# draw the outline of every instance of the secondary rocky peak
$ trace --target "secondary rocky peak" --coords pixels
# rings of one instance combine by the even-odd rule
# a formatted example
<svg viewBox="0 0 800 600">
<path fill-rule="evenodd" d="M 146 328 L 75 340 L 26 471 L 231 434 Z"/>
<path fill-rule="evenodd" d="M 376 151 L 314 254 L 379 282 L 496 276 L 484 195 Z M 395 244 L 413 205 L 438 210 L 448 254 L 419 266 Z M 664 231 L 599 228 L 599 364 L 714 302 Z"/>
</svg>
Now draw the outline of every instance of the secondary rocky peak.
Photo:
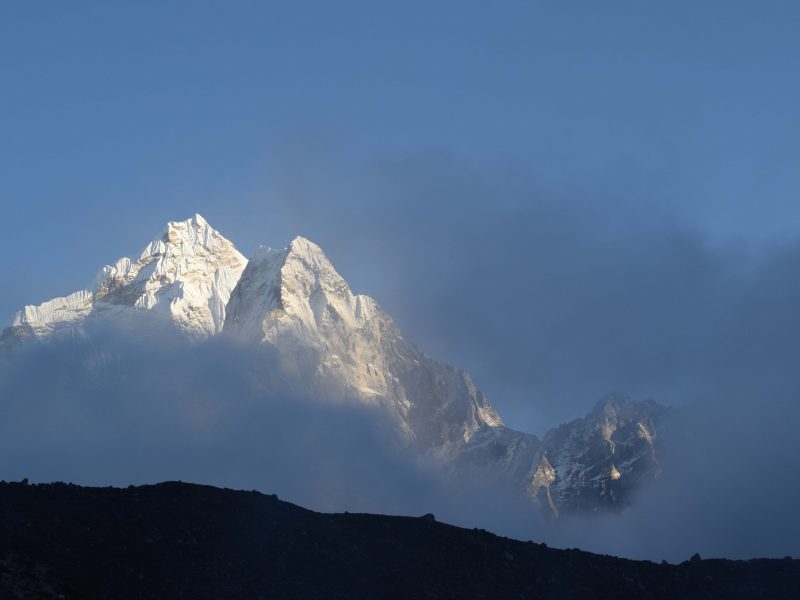
<svg viewBox="0 0 800 600">
<path fill-rule="evenodd" d="M 590 506 L 592 510 L 624 508 L 630 500 L 632 491 L 639 482 L 658 478 L 661 468 L 657 457 L 656 434 L 665 416 L 665 409 L 651 400 L 639 400 L 613 393 L 602 398 L 588 416 L 560 426 L 546 433 L 538 456 L 535 461 L 538 466 L 530 474 L 529 496 L 544 507 L 549 507 L 555 517 L 559 514 L 579 512 Z"/>
<path fill-rule="evenodd" d="M 602 397 L 595 405 L 590 415 L 597 416 L 614 416 L 621 413 L 625 413 L 649 401 L 634 401 L 631 397 L 617 393 L 610 393 Z"/>
<path fill-rule="evenodd" d="M 304 258 L 324 268 L 332 268 L 332 265 L 322 249 L 316 244 L 307 238 L 297 235 L 290 243 L 287 249 L 290 255 Z"/>
<path fill-rule="evenodd" d="M 336 270 L 319 246 L 302 237 L 296 237 L 290 244 L 287 250 L 285 262 L 281 270 L 282 285 L 286 296 L 295 296 L 301 298 L 309 298 L 316 293 L 331 293 L 345 298 L 350 292 L 349 286 Z"/>
<path fill-rule="evenodd" d="M 357 328 L 374 316 L 377 306 L 370 297 L 353 294 L 347 283 L 337 271 L 320 247 L 306 238 L 298 236 L 284 249 L 276 249 L 262 246 L 255 253 L 232 295 L 229 307 L 229 315 L 225 327 L 226 332 L 260 341 L 267 341 L 279 331 L 290 329 L 297 338 L 313 346 L 319 345 L 319 335 L 337 324 L 349 328 Z"/>
</svg>

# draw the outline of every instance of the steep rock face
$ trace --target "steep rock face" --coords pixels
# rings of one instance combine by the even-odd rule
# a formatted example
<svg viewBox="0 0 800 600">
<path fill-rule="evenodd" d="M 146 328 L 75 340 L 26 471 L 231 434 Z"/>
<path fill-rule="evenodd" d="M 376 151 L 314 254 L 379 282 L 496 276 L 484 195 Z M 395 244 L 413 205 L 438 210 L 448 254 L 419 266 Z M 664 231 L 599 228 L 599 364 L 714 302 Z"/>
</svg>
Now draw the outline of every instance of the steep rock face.
<svg viewBox="0 0 800 600">
<path fill-rule="evenodd" d="M 131 310 L 148 311 L 165 318 L 189 338 L 204 339 L 219 332 L 224 322 L 226 306 L 231 292 L 247 262 L 231 243 L 215 230 L 199 214 L 185 221 L 170 222 L 161 236 L 147 245 L 137 258 L 123 257 L 112 266 L 105 266 L 99 271 L 94 289 L 80 291 L 33 306 L 27 306 L 18 313 L 12 325 L 5 333 L 5 339 L 23 340 L 29 337 L 43 339 L 61 331 L 75 329 L 91 318 L 125 319 Z"/>
<path fill-rule="evenodd" d="M 459 449 L 452 462 L 452 472 L 454 477 L 465 482 L 481 481 L 485 482 L 498 481 L 524 493 L 528 476 L 537 453 L 541 446 L 541 442 L 538 437 L 532 434 L 517 431 L 504 426 L 492 427 L 484 426 L 474 433 Z"/>
<path fill-rule="evenodd" d="M 643 482 L 660 476 L 660 466 L 657 456 L 657 434 L 666 410 L 651 400 L 635 401 L 623 396 L 614 395 L 603 398 L 588 416 L 563 425 L 548 432 L 533 459 L 533 467 L 527 477 L 528 483 L 527 493 L 537 504 L 551 511 L 553 515 L 621 508 L 629 504 L 631 493 Z"/>
<path fill-rule="evenodd" d="M 494 409 L 465 372 L 432 360 L 404 338 L 390 317 L 368 296 L 354 294 L 319 247 L 299 236 L 285 249 L 260 248 L 251 260 L 231 296 L 224 332 L 244 340 L 273 346 L 279 352 L 286 373 L 309 376 L 314 384 L 329 397 L 355 398 L 365 403 L 378 405 L 394 416 L 403 435 L 421 450 L 447 456 L 482 426 L 499 426 L 502 422 Z"/>
</svg>

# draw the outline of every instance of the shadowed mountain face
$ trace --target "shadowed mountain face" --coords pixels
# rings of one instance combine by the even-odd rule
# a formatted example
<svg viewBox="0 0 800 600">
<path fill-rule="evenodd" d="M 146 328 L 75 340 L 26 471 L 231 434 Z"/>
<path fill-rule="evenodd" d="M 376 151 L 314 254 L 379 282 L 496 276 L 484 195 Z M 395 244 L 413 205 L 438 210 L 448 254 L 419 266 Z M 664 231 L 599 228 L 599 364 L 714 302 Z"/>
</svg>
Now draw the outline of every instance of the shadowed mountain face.
<svg viewBox="0 0 800 600">
<path fill-rule="evenodd" d="M 262 494 L 178 483 L 126 488 L 85 488 L 67 484 L 27 485 L 23 483 L 0 483 L 0 598 L 305 598 L 489 598 L 584 599 L 588 598 L 783 599 L 800 597 L 800 561 L 787 559 L 739 561 L 695 559 L 676 565 L 626 560 L 574 550 L 555 550 L 543 545 L 502 538 L 481 530 L 469 530 L 438 523 L 431 514 L 419 518 L 358 514 L 327 514 L 313 512 Z"/>
<path fill-rule="evenodd" d="M 636 402 L 622 396 L 609 396 L 601 401 L 587 417 L 573 421 L 550 431 L 545 435 L 540 450 L 534 459 L 535 469 L 529 480 L 528 494 L 537 502 L 546 502 L 556 516 L 560 512 L 573 512 L 598 511 L 627 504 L 638 484 L 659 477 L 661 469 L 657 455 L 657 429 L 664 418 L 665 409 L 652 401 Z"/>
<path fill-rule="evenodd" d="M 633 494 L 642 485 L 661 476 L 661 467 L 657 457 L 661 445 L 657 438 L 657 430 L 665 419 L 667 410 L 653 401 L 635 401 L 624 396 L 610 395 L 601 400 L 589 415 L 548 431 L 541 441 L 535 436 L 503 427 L 481 428 L 464 446 L 454 462 L 454 471 L 461 477 L 504 477 L 537 506 L 554 517 L 562 515 L 594 513 L 623 508 L 631 503 Z"/>
<path fill-rule="evenodd" d="M 13 354 L 15 348 L 27 342 L 54 344 L 69 336 L 84 336 L 94 328 L 111 327 L 154 347 L 162 344 L 166 335 L 191 345 L 207 343 L 217 335 L 253 352 L 267 348 L 279 364 L 256 366 L 245 375 L 266 406 L 277 380 L 336 406 L 351 403 L 375 409 L 388 417 L 398 441 L 414 455 L 433 459 L 457 479 L 468 481 L 490 478 L 523 496 L 553 516 L 621 509 L 629 504 L 634 490 L 660 473 L 655 439 L 665 410 L 652 402 L 638 402 L 622 397 L 606 397 L 590 415 L 546 433 L 543 439 L 506 428 L 496 409 L 465 371 L 432 359 L 405 338 L 392 319 L 370 296 L 354 294 L 319 246 L 299 236 L 283 249 L 260 247 L 248 261 L 199 215 L 185 221 L 168 223 L 163 234 L 145 246 L 138 258 L 124 258 L 100 270 L 95 287 L 34 306 L 26 306 L 0 339 L 0 354 Z M 100 342 L 96 357 L 85 360 L 75 372 L 64 373 L 62 393 L 85 394 L 72 388 L 76 380 L 99 380 L 128 377 L 123 366 L 110 367 Z M 3 367 L 0 363 L 0 399 L 3 395 Z"/>
</svg>

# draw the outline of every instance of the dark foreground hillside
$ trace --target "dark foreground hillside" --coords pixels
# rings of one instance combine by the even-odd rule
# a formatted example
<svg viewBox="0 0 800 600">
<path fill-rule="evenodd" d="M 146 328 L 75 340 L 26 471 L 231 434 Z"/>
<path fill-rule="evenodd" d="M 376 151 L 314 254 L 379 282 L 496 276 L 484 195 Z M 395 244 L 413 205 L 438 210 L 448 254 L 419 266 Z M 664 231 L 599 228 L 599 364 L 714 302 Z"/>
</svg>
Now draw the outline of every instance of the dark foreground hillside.
<svg viewBox="0 0 800 600">
<path fill-rule="evenodd" d="M 356 514 L 319 514 L 262 494 L 178 483 L 126 488 L 84 488 L 67 484 L 33 485 L 0 482 L 0 598 L 248 598 L 616 598 L 770 598 L 800 598 L 800 560 L 693 561 L 673 566 L 607 557 L 574 550 L 554 550 L 541 545 L 502 538 L 483 531 L 463 529 L 435 522 L 432 517 L 411 518 Z"/>
</svg>

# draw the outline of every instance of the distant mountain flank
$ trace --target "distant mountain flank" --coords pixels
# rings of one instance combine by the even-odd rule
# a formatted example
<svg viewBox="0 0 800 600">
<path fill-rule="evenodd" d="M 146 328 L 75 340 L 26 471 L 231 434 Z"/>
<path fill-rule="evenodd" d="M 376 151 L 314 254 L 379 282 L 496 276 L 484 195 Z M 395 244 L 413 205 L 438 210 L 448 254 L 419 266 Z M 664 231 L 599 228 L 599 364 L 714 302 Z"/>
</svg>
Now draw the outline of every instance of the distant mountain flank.
<svg viewBox="0 0 800 600">
<path fill-rule="evenodd" d="M 134 324 L 145 318 L 193 344 L 221 334 L 251 347 L 270 347 L 279 356 L 281 377 L 300 379 L 321 397 L 379 407 L 391 420 L 400 443 L 414 453 L 432 457 L 458 480 L 499 479 L 551 515 L 617 510 L 629 504 L 635 488 L 660 476 L 659 433 L 666 409 L 651 401 L 635 401 L 623 396 L 606 396 L 589 415 L 547 432 L 542 438 L 505 427 L 497 410 L 465 371 L 432 359 L 404 337 L 390 316 L 371 297 L 354 293 L 317 244 L 298 236 L 284 249 L 259 248 L 249 260 L 198 214 L 187 220 L 168 223 L 162 234 L 146 245 L 138 256 L 126 257 L 100 269 L 94 287 L 37 305 L 24 307 L 0 338 L 0 356 L 31 340 L 46 344 L 95 324 L 130 325 L 132 334 L 146 335 Z"/>
</svg>

